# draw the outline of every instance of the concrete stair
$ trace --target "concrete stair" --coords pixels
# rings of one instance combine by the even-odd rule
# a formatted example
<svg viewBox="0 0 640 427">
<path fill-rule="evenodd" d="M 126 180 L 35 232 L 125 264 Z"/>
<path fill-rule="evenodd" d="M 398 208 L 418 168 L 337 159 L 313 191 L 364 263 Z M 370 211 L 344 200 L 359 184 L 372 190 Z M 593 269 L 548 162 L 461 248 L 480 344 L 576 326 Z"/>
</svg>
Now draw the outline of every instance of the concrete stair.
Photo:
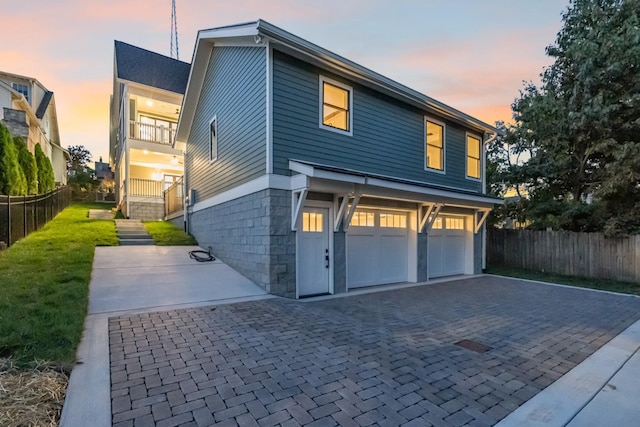
<svg viewBox="0 0 640 427">
<path fill-rule="evenodd" d="M 116 226 L 116 230 L 120 245 L 155 245 L 155 243 L 140 220 L 130 219 L 115 219 Z"/>
</svg>

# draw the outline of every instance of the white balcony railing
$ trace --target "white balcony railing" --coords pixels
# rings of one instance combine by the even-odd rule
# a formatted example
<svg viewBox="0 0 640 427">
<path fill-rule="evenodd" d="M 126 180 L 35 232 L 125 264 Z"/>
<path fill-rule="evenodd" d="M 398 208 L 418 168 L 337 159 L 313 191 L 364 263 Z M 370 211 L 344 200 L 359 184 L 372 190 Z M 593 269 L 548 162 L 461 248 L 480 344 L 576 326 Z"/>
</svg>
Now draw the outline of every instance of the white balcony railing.
<svg viewBox="0 0 640 427">
<path fill-rule="evenodd" d="M 157 198 L 162 198 L 164 189 L 164 181 L 159 181 L 146 179 L 134 178 L 130 178 L 129 187 L 129 196 L 137 196 Z"/>
<path fill-rule="evenodd" d="M 143 141 L 171 145 L 175 139 L 175 127 L 170 128 L 166 126 L 156 125 L 133 121 L 130 121 L 129 131 L 129 135 L 131 138 Z"/>
</svg>

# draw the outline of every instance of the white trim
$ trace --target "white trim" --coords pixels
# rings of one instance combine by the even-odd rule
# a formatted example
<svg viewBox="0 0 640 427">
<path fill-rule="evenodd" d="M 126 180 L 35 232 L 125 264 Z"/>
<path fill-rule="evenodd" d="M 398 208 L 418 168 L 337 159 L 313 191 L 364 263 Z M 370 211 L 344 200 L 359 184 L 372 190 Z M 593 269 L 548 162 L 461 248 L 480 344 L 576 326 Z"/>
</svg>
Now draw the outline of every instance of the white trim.
<svg viewBox="0 0 640 427">
<path fill-rule="evenodd" d="M 473 216 L 474 222 L 474 234 L 477 234 L 482 226 L 483 226 L 491 210 L 492 209 L 476 209 Z M 478 218 L 478 212 L 482 215 Z"/>
<path fill-rule="evenodd" d="M 430 232 L 441 210 L 444 206 L 444 204 L 436 204 L 435 206 L 435 210 L 433 211 L 433 215 L 431 219 L 427 218 L 425 232 L 427 235 Z"/>
<path fill-rule="evenodd" d="M 273 53 L 269 40 L 266 43 L 266 173 L 269 174 L 273 173 L 273 130 L 272 126 L 273 110 L 273 101 L 272 97 L 273 91 Z"/>
<path fill-rule="evenodd" d="M 346 211 L 351 194 L 344 194 L 342 202 L 338 206 L 338 202 L 340 195 L 334 195 L 334 206 L 336 213 L 335 212 L 334 228 L 334 232 L 338 232 Z"/>
<path fill-rule="evenodd" d="M 208 159 L 210 164 L 214 163 L 218 157 L 218 142 L 219 138 L 218 127 L 217 115 L 215 113 L 209 121 L 207 130 L 209 138 L 209 154 Z M 214 125 L 215 141 L 215 158 L 213 155 L 213 149 L 214 143 L 211 130 L 212 124 Z"/>
<path fill-rule="evenodd" d="M 425 115 L 423 122 L 424 146 L 424 156 L 423 163 L 425 171 L 430 172 L 441 174 L 446 174 L 446 142 L 447 130 L 446 123 L 440 120 L 434 118 L 430 116 Z M 443 134 L 442 135 L 442 170 L 428 167 L 427 158 L 427 121 L 437 125 L 441 126 Z"/>
<path fill-rule="evenodd" d="M 353 99 L 354 91 L 352 87 L 324 76 L 319 74 L 319 128 L 338 133 L 344 135 L 353 136 Z M 348 129 L 345 130 L 330 126 L 324 124 L 323 116 L 324 98 L 323 84 L 326 83 L 341 89 L 347 91 L 349 95 L 348 116 Z"/>
<path fill-rule="evenodd" d="M 193 207 L 192 213 L 211 207 L 269 188 L 274 189 L 291 190 L 291 178 L 286 176 L 278 175 L 264 175 L 246 183 L 237 186 L 229 190 L 197 203 Z"/>
<path fill-rule="evenodd" d="M 482 182 L 484 173 L 483 166 L 484 166 L 482 157 L 483 151 L 483 145 L 482 138 L 471 132 L 466 131 L 465 134 L 465 179 L 476 182 Z M 469 164 L 468 139 L 472 138 L 478 141 L 479 168 L 480 178 L 472 177 L 468 175 L 469 169 Z"/>
<path fill-rule="evenodd" d="M 302 209 L 305 203 L 306 198 L 308 194 L 308 188 L 304 188 L 299 190 L 293 190 L 291 193 L 292 202 L 291 205 L 292 212 L 291 213 L 291 231 L 297 231 L 298 226 L 300 222 L 300 217 L 302 213 Z"/>
<path fill-rule="evenodd" d="M 419 216 L 418 233 L 422 232 L 435 206 L 436 205 L 432 203 L 432 204 L 425 205 L 421 205 L 418 210 Z M 422 216 L 422 211 L 423 207 L 427 207 L 427 211 Z"/>
<path fill-rule="evenodd" d="M 343 226 L 343 232 L 347 232 L 349 228 L 351 220 L 354 214 L 358 207 L 359 202 L 362 195 L 362 192 L 359 186 L 356 183 L 356 190 L 354 195 L 354 199 L 349 206 L 344 219 Z"/>
<path fill-rule="evenodd" d="M 258 30 L 256 26 L 256 22 L 249 22 L 249 23 L 210 29 L 200 30 L 197 38 L 199 42 L 202 39 L 249 36 L 258 35 Z"/>
</svg>

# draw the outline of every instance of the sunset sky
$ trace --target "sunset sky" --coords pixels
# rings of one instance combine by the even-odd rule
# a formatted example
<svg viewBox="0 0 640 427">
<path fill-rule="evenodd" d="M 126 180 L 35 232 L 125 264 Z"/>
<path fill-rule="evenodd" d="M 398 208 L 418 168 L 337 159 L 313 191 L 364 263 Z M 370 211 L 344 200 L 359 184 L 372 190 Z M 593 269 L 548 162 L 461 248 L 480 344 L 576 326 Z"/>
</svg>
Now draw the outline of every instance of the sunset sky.
<svg viewBox="0 0 640 427">
<path fill-rule="evenodd" d="M 545 55 L 545 47 L 553 42 L 561 26 L 561 16 L 570 0 L 362 0 L 319 1 L 291 0 L 177 0 L 180 59 L 190 63 L 197 30 L 255 20 L 260 18 L 489 123 L 511 119 L 510 105 L 526 81 L 538 82 L 540 71 L 552 61 Z M 55 94 L 62 145 L 85 145 L 98 158 L 108 159 L 108 114 L 113 68 L 113 41 L 119 40 L 169 56 L 171 0 L 0 0 L 0 70 L 34 77 Z"/>
</svg>

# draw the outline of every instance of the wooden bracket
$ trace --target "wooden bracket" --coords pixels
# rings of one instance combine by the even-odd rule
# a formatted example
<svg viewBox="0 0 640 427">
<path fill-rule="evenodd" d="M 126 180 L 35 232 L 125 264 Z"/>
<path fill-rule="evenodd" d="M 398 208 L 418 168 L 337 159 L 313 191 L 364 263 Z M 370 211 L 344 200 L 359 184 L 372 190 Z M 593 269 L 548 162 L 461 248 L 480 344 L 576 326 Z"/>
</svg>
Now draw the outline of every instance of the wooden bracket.
<svg viewBox="0 0 640 427">
<path fill-rule="evenodd" d="M 474 214 L 474 234 L 477 234 L 482 226 L 486 220 L 491 210 L 492 209 L 478 209 Z M 481 214 L 480 218 L 478 218 L 478 214 Z"/>
<path fill-rule="evenodd" d="M 360 186 L 356 184 L 355 186 L 356 188 L 353 201 L 352 202 L 350 208 L 347 209 L 346 215 L 344 219 L 343 226 L 343 230 L 346 232 L 348 229 L 352 218 L 356 210 L 360 200 L 362 193 Z"/>
<path fill-rule="evenodd" d="M 308 192 L 308 188 L 296 190 L 292 190 L 292 214 L 291 231 L 297 231 L 297 226 L 299 223 L 300 217 L 302 212 L 302 208 L 306 199 Z"/>
<path fill-rule="evenodd" d="M 432 215 L 430 219 L 427 216 L 426 222 L 425 220 L 426 224 L 425 233 L 427 234 L 430 232 L 433 225 L 441 210 L 444 206 L 444 204 L 440 203 L 441 204 L 436 204 L 432 207 L 434 207 Z"/>
</svg>

